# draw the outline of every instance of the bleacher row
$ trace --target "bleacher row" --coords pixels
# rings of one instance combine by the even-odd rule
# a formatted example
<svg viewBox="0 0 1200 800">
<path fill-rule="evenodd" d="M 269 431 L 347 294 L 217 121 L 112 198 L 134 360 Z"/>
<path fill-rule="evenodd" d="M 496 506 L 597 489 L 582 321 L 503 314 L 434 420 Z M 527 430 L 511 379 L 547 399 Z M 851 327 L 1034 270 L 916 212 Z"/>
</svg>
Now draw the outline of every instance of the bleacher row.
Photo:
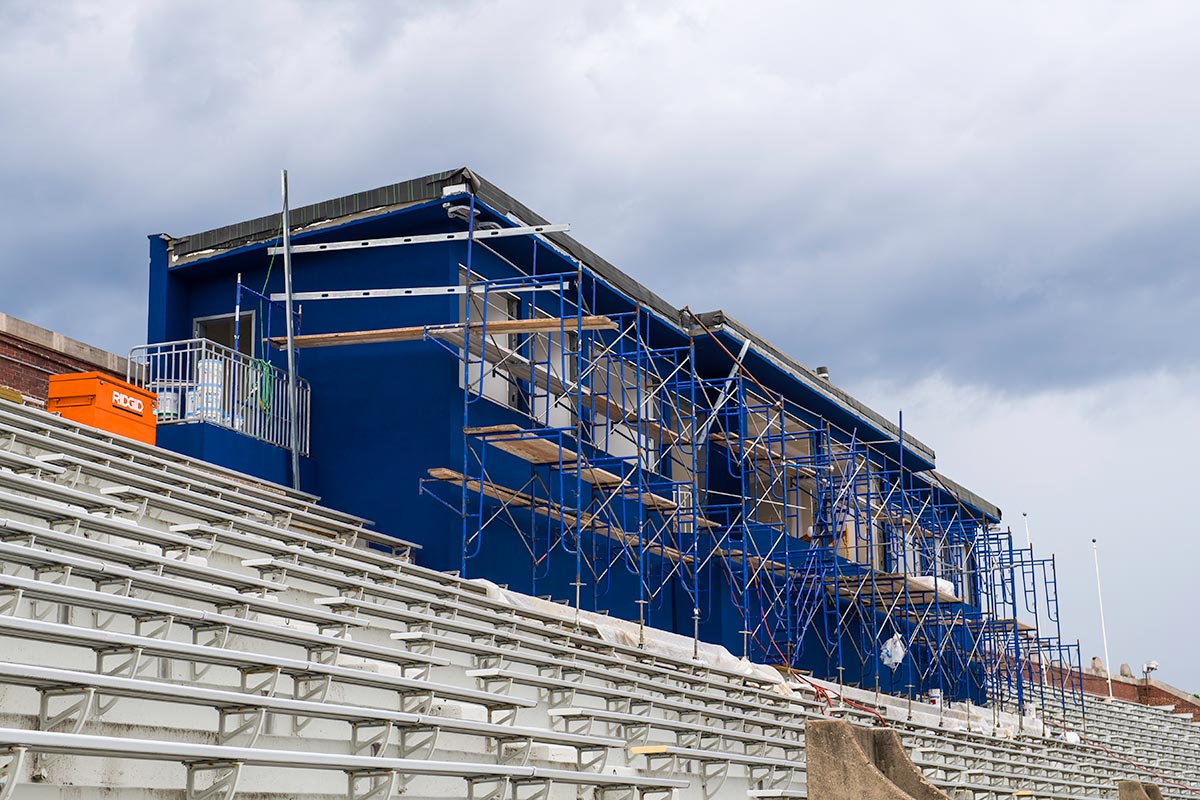
<svg viewBox="0 0 1200 800">
<path fill-rule="evenodd" d="M 836 714 L 868 726 L 876 715 L 853 705 L 820 700 L 812 688 L 768 673 L 636 646 L 614 638 L 595 620 L 512 602 L 483 584 L 422 568 L 411 561 L 413 545 L 370 530 L 364 520 L 320 507 L 316 498 L 84 427 L 33 409 L 0 401 L 0 798 L 175 797 L 202 800 L 234 798 L 421 797 L 539 800 L 574 796 L 805 797 L 804 721 Z M 878 705 L 931 781 L 960 796 L 1115 798 L 1117 779 L 1153 779 L 1100 747 L 1040 734 L 1009 737 L 957 729 L 944 720 L 908 714 L 905 701 L 883 697 Z M 1183 784 L 1198 784 L 1200 755 L 1195 726 L 1162 709 L 1092 703 L 1088 707 L 1088 737 Z M 1189 797 L 1186 790 L 1163 784 L 1166 797 Z"/>
</svg>

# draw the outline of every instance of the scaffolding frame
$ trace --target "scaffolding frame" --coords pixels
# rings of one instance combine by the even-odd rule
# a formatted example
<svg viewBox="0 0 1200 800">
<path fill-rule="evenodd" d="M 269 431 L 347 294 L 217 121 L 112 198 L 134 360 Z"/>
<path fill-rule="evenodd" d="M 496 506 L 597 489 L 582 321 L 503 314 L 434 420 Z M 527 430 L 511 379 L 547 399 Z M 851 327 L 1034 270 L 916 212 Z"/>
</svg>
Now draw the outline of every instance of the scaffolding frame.
<svg viewBox="0 0 1200 800">
<path fill-rule="evenodd" d="M 516 529 L 534 566 L 546 566 L 555 550 L 574 558 L 574 608 L 602 611 L 615 572 L 637 578 L 639 626 L 657 626 L 656 614 L 670 585 L 681 587 L 692 605 L 694 646 L 718 586 L 727 588 L 740 625 L 741 656 L 794 669 L 815 668 L 831 678 L 880 688 L 883 643 L 898 633 L 907 650 L 902 685 L 908 693 L 952 699 L 1008 698 L 1015 679 L 1023 696 L 1044 683 L 1039 663 L 1077 663 L 1078 655 L 1059 641 L 1054 565 L 1014 550 L 996 563 L 998 534 L 980 512 L 969 509 L 938 481 L 906 471 L 901 460 L 886 458 L 878 444 L 839 429 L 758 383 L 732 352 L 729 375 L 706 376 L 696 367 L 696 341 L 710 332 L 693 328 L 686 339 L 667 342 L 647 308 L 607 315 L 612 330 L 584 331 L 576 321 L 594 313 L 594 290 L 602 281 L 578 263 L 573 273 L 470 280 L 468 294 L 483 298 L 465 308 L 463 340 L 440 341 L 462 359 L 464 449 L 458 503 L 442 500 L 462 517 L 463 573 L 469 576 L 482 539 L 494 528 Z M 558 319 L 557 329 L 500 343 L 489 335 L 491 296 L 545 288 L 532 308 Z M 471 424 L 472 412 L 488 398 L 479 386 L 503 372 L 530 424 L 482 428 Z M 502 487 L 492 481 L 488 465 L 496 450 L 521 451 L 532 470 L 522 486 Z M 1016 636 L 1018 599 L 1033 617 L 1036 636 Z M 996 588 L 992 573 L 998 569 L 1011 577 L 1005 588 Z M 437 496 L 440 478 L 432 476 L 421 489 Z M 533 592 L 550 574 L 532 570 Z"/>
<path fill-rule="evenodd" d="M 458 516 L 461 524 L 460 574 L 488 576 L 479 562 L 492 536 L 504 547 L 518 542 L 528 558 L 529 586 L 581 611 L 604 611 L 620 575 L 636 580 L 636 617 L 644 644 L 647 627 L 678 627 L 678 619 L 663 619 L 669 597 L 691 606 L 693 654 L 698 656 L 701 624 L 710 618 L 727 589 L 740 628 L 741 656 L 791 669 L 811 668 L 839 681 L 880 689 L 884 643 L 898 635 L 907 649 L 900 678 L 908 694 L 1014 702 L 1021 711 L 1034 694 L 1044 710 L 1049 695 L 1068 702 L 1076 689 L 1060 679 L 1056 692 L 1049 665 L 1078 665 L 1078 646 L 1062 644 L 1053 559 L 1037 559 L 936 479 L 905 468 L 903 419 L 898 440 L 871 443 L 760 384 L 744 365 L 749 342 L 735 355 L 690 311 L 671 321 L 625 295 L 588 267 L 530 231 L 531 258 L 522 268 L 476 236 L 474 196 L 458 215 L 468 221 L 460 286 L 439 289 L 460 296 L 458 321 L 404 331 L 403 340 L 434 343 L 459 361 L 463 446 L 457 468 L 433 464 L 418 488 Z M 699 368 L 696 345 L 707 336 L 729 357 L 729 374 Z M 477 246 L 512 268 L 505 277 L 486 277 L 473 270 Z M 572 598 L 553 590 L 564 563 L 573 565 Z M 521 422 L 496 422 L 495 404 L 507 407 Z M 625 306 L 615 313 L 601 291 L 625 297 Z M 565 271 L 538 271 L 539 252 L 545 258 Z M 513 486 L 498 480 L 499 473 L 528 475 Z M 408 295 L 414 290 L 378 290 L 378 296 Z"/>
</svg>

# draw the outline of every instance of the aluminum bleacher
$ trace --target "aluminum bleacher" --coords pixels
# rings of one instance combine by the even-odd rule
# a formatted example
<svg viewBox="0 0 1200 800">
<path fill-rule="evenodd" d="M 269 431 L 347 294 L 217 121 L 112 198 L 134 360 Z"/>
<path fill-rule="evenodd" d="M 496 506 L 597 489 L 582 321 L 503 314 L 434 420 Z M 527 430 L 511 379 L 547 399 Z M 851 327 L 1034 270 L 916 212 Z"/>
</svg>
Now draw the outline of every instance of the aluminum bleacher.
<svg viewBox="0 0 1200 800">
<path fill-rule="evenodd" d="M 785 677 L 771 669 L 681 651 L 652 635 L 644 646 L 612 633 L 621 623 L 522 598 L 413 563 L 414 545 L 370 529 L 368 521 L 321 507 L 315 498 L 0 400 L 0 800 L 123 797 L 201 800 L 437 797 L 537 800 L 577 797 L 804 798 L 806 720 L 839 715 L 864 726 L 886 719 L 930 780 L 956 797 L 1116 798 L 1118 779 L 1158 782 L 1169 799 L 1191 797 L 1200 781 L 1200 730 L 1168 709 L 1087 698 L 1086 715 L 1021 720 L 986 709 L 911 707 L 908 700 Z"/>
</svg>

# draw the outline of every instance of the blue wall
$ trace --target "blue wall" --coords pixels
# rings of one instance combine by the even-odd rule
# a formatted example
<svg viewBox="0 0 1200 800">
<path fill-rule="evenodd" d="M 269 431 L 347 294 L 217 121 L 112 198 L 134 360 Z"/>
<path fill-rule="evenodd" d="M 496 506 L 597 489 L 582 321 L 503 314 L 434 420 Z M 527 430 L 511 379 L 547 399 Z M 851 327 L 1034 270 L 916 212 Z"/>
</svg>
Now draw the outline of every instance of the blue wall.
<svg viewBox="0 0 1200 800">
<path fill-rule="evenodd" d="M 548 541 L 547 518 L 510 508 L 516 528 L 494 525 L 463 555 L 464 521 L 446 505 L 457 507 L 461 490 L 446 483 L 421 485 L 433 466 L 464 471 L 464 393 L 460 387 L 461 363 L 455 351 L 433 340 L 298 350 L 298 371 L 312 386 L 311 457 L 301 465 L 301 489 L 320 496 L 327 505 L 374 520 L 378 529 L 421 544 L 420 562 L 440 570 L 463 570 L 468 577 L 485 577 L 523 592 L 574 601 L 577 558 L 560 547 L 538 561 L 525 551 L 530 537 Z M 170 265 L 166 241 L 152 236 L 148 330 L 150 343 L 191 338 L 193 318 L 233 313 L 238 274 L 244 284 L 269 294 L 283 291 L 282 263 L 268 255 L 266 244 L 247 247 L 178 265 Z M 517 274 L 511 264 L 478 245 L 469 251 L 464 241 L 294 255 L 294 291 L 447 286 L 459 283 L 459 269 L 470 257 L 472 270 L 493 280 Z M 301 333 L 320 333 L 456 322 L 459 318 L 459 296 L 301 302 Z M 290 483 L 287 451 L 203 423 L 160 427 L 161 445 L 283 484 Z M 294 244 L 457 230 L 438 202 L 294 238 Z M 720 574 L 699 598 L 702 637 L 742 654 L 741 617 L 729 581 Z M 618 563 L 600 579 L 584 574 L 583 606 L 630 619 L 639 618 L 639 582 L 634 568 Z M 765 359 L 752 355 L 754 373 L 775 390 L 814 412 L 805 416 L 815 422 L 824 417 L 850 431 L 861 424 Z M 646 606 L 647 623 L 686 634 L 693 632 L 693 600 L 678 579 Z M 487 452 L 489 478 L 497 484 L 517 488 L 547 470 L 490 448 Z M 822 642 L 822 620 L 816 620 L 803 641 L 797 664 L 836 678 Z M 523 413 L 472 396 L 470 425 L 529 424 Z M 630 314 L 637 304 L 599 281 L 587 288 L 590 313 Z M 728 374 L 731 356 L 711 336 L 697 350 L 697 362 L 715 378 Z M 506 256 L 531 271 L 534 246 L 525 238 L 496 245 Z M 573 271 L 573 265 L 543 246 L 537 253 L 537 274 Z M 662 322 L 652 322 L 657 345 L 687 343 L 681 331 Z M 741 483 L 710 468 L 710 485 L 719 491 L 740 493 Z M 879 665 L 872 662 L 863 672 L 845 675 L 847 680 L 872 685 Z M 615 542 L 602 536 L 586 536 L 581 546 L 611 552 Z M 260 330 L 265 326 L 267 306 L 248 300 L 241 310 L 258 312 Z M 283 335 L 284 319 L 276 310 L 264 335 Z M 552 497 L 569 505 L 586 505 L 588 488 L 582 497 Z M 255 351 L 283 367 L 282 353 Z M 886 669 L 880 678 L 888 690 L 897 680 Z M 484 513 L 495 513 L 498 503 L 484 502 Z M 861 433 L 878 442 L 878 432 L 863 428 Z M 569 437 L 563 444 L 577 449 L 581 445 Z M 527 305 L 535 295 L 521 295 Z"/>
<path fill-rule="evenodd" d="M 280 448 L 221 427 L 202 422 L 158 426 L 157 431 L 157 445 L 162 447 L 200 459 L 211 462 L 282 485 L 288 485 L 290 472 L 290 452 Z"/>
</svg>

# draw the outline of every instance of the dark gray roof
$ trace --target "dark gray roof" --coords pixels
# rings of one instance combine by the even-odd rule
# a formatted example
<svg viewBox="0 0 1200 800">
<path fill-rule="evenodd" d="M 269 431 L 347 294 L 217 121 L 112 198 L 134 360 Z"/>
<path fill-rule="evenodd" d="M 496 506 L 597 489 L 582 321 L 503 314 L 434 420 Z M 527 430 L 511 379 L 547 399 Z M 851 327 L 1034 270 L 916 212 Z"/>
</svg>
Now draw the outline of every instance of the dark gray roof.
<svg viewBox="0 0 1200 800">
<path fill-rule="evenodd" d="M 323 221 L 334 221 L 428 201 L 441 197 L 443 187 L 463 182 L 463 175 L 470 172 L 464 168 L 414 179 L 290 210 L 290 220 L 293 230 L 308 227 Z M 246 221 L 170 240 L 173 253 L 178 258 L 214 251 L 221 251 L 271 240 L 280 236 L 282 223 L 280 212 Z"/>
<path fill-rule="evenodd" d="M 465 183 L 480 200 L 499 213 L 511 215 L 532 226 L 551 223 L 494 184 L 464 167 L 421 177 L 290 210 L 293 232 L 387 213 L 409 206 L 440 199 L 446 187 Z M 698 315 L 710 329 L 723 328 L 752 343 L 757 352 L 820 395 L 868 421 L 887 434 L 898 439 L 899 427 L 816 374 L 720 310 Z M 213 254 L 243 246 L 264 243 L 280 237 L 282 215 L 277 213 L 179 238 L 170 238 L 171 255 L 177 260 L 198 260 Z M 690 325 L 682 311 L 564 232 L 546 235 L 553 244 L 583 263 L 619 290 L 686 330 Z M 998 519 L 1001 509 L 934 472 L 947 490 Z M 934 450 L 905 431 L 904 443 L 932 463 L 935 459 Z"/>
</svg>

